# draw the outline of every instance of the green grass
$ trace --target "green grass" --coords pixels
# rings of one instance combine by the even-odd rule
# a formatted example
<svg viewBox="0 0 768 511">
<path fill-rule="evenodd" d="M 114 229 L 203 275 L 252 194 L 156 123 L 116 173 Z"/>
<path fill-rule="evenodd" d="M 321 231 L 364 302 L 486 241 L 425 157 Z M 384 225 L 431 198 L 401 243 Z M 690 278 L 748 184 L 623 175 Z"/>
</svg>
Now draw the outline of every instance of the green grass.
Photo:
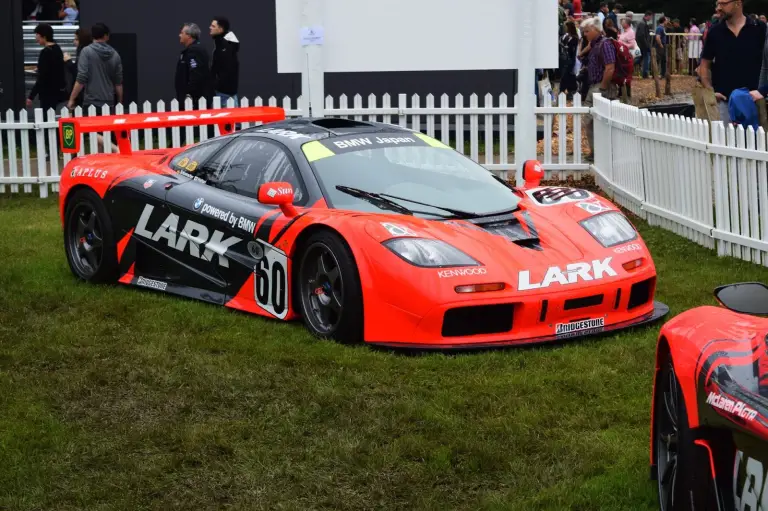
<svg viewBox="0 0 768 511">
<path fill-rule="evenodd" d="M 5 509 L 305 509 L 502 509 L 655 510 L 655 486 L 648 476 L 648 421 L 656 326 L 562 346 L 468 354 L 412 356 L 313 340 L 299 324 L 281 324 L 196 302 L 125 287 L 104 288 L 76 283 L 66 266 L 55 199 L 0 198 L 0 508 Z M 700 304 L 714 304 L 711 289 L 728 281 L 768 280 L 767 269 L 729 258 L 719 259 L 713 253 L 667 232 L 639 224 L 653 251 L 660 275 L 658 298 L 671 306 L 673 315 Z"/>
</svg>

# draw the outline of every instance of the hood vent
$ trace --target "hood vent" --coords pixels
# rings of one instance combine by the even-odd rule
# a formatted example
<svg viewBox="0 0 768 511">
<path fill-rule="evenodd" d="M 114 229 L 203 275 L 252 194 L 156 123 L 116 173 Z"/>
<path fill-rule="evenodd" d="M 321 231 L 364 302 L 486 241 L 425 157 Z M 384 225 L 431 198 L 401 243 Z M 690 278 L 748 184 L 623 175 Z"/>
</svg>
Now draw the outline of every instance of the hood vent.
<svg viewBox="0 0 768 511">
<path fill-rule="evenodd" d="M 516 215 L 505 215 L 504 220 L 500 217 L 489 219 L 476 220 L 472 222 L 492 234 L 504 237 L 519 246 L 539 251 L 543 250 L 540 245 L 538 233 L 528 212 L 524 211 L 520 214 L 522 220 Z"/>
</svg>

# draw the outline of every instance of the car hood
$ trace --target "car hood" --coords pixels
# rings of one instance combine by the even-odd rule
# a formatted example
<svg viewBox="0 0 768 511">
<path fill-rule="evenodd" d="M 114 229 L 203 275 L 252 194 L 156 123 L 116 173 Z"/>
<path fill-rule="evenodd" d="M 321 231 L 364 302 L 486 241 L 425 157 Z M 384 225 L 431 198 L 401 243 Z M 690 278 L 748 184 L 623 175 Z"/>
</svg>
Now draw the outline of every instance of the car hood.
<svg viewBox="0 0 768 511">
<path fill-rule="evenodd" d="M 489 275 L 496 274 L 517 285 L 521 272 L 529 272 L 527 282 L 541 282 L 550 268 L 557 267 L 565 274 L 568 264 L 584 263 L 591 265 L 596 261 L 611 265 L 616 274 L 620 273 L 619 255 L 596 241 L 578 222 L 592 215 L 575 205 L 565 205 L 554 210 L 532 207 L 522 207 L 512 213 L 477 221 L 457 220 L 436 221 L 398 215 L 366 215 L 365 231 L 379 242 L 395 237 L 414 237 L 440 240 L 449 244 L 477 260 L 486 268 Z M 639 245 L 638 250 L 647 251 L 639 237 L 630 243 Z M 624 260 L 633 258 L 625 255 Z"/>
</svg>

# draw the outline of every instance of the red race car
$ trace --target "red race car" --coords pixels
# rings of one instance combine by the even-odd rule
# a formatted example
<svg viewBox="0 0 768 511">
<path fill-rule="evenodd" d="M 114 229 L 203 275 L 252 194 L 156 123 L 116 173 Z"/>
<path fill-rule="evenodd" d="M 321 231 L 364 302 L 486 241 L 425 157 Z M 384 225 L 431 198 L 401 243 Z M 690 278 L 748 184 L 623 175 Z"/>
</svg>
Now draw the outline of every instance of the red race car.
<svg viewBox="0 0 768 511">
<path fill-rule="evenodd" d="M 659 501 L 662 510 L 768 510 L 768 350 L 768 319 L 756 316 L 768 314 L 768 287 L 758 283 L 744 283 L 719 287 L 714 294 L 723 307 L 703 306 L 682 313 L 664 325 L 658 338 L 651 422 L 651 477 L 657 481 Z"/>
<path fill-rule="evenodd" d="M 60 206 L 67 257 L 73 273 L 83 280 L 121 283 L 182 295 L 280 320 L 302 319 L 312 334 L 341 341 L 414 348 L 471 348 L 544 342 L 611 331 L 654 322 L 669 312 L 667 306 L 654 301 L 657 274 L 651 256 L 635 228 L 613 204 L 586 190 L 539 186 L 543 175 L 539 162 L 525 163 L 526 185 L 519 190 L 434 138 L 395 125 L 330 118 L 285 120 L 282 109 L 262 107 L 195 112 L 61 119 L 62 150 L 77 153 L 82 133 L 113 131 L 122 154 L 92 155 L 72 160 L 61 175 Z M 129 130 L 217 123 L 225 135 L 179 149 L 131 151 Z M 262 121 L 260 126 L 233 132 L 234 123 Z"/>
</svg>

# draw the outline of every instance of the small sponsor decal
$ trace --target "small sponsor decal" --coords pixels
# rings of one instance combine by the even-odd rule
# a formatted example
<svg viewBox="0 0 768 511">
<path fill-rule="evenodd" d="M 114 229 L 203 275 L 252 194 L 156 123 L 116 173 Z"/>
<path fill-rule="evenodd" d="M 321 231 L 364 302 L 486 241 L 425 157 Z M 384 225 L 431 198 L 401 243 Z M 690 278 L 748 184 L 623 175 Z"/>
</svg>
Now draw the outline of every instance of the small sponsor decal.
<svg viewBox="0 0 768 511">
<path fill-rule="evenodd" d="M 194 209 L 196 210 L 200 209 L 203 204 L 204 204 L 205 200 L 205 199 L 201 197 L 197 199 L 194 204 Z"/>
<path fill-rule="evenodd" d="M 76 149 L 76 144 L 74 123 L 64 123 L 62 128 L 63 136 L 64 148 L 72 150 Z"/>
<path fill-rule="evenodd" d="M 571 285 L 581 282 L 600 280 L 606 277 L 613 277 L 618 275 L 616 271 L 610 265 L 612 257 L 601 260 L 593 260 L 591 263 L 583 262 L 568 264 L 564 272 L 560 267 L 556 266 L 548 268 L 542 281 L 537 283 L 532 283 L 530 271 L 523 271 L 519 272 L 518 281 L 518 290 L 523 291 L 550 287 L 553 284 L 558 284 L 562 286 Z"/>
<path fill-rule="evenodd" d="M 144 182 L 143 186 L 146 190 L 147 189 L 153 186 L 153 184 L 157 181 L 153 179 L 148 179 L 148 180 Z"/>
<path fill-rule="evenodd" d="M 137 285 L 162 291 L 165 291 L 167 288 L 167 283 L 161 281 L 149 279 L 142 277 L 138 277 Z"/>
<path fill-rule="evenodd" d="M 107 170 L 100 169 L 75 166 L 70 173 L 70 177 L 87 177 L 97 179 L 104 179 L 109 175 Z"/>
<path fill-rule="evenodd" d="M 385 222 L 380 223 L 392 236 L 401 237 L 413 237 L 417 236 L 415 232 L 409 228 L 396 224 Z"/>
<path fill-rule="evenodd" d="M 288 138 L 293 140 L 300 139 L 309 139 L 313 138 L 305 134 L 299 133 L 295 131 L 285 129 L 273 128 L 263 128 L 254 131 L 260 132 Z"/>
<path fill-rule="evenodd" d="M 595 215 L 605 212 L 614 210 L 603 203 L 598 199 L 590 199 L 592 200 L 583 201 L 578 203 L 577 206 L 589 213 Z"/>
<path fill-rule="evenodd" d="M 480 267 L 474 267 L 472 268 L 461 268 L 446 270 L 442 270 L 438 271 L 438 276 L 441 278 L 448 278 L 469 276 L 473 276 L 486 275 L 488 269 Z"/>
<path fill-rule="evenodd" d="M 713 391 L 711 391 L 708 396 L 706 403 L 715 408 L 717 408 L 752 422 L 757 415 L 757 411 L 751 408 L 742 401 L 734 400 Z"/>
<path fill-rule="evenodd" d="M 541 206 L 555 206 L 570 203 L 579 202 L 593 197 L 592 193 L 586 190 L 563 187 L 541 187 L 533 189 L 527 190 L 526 194 L 537 203 Z"/>
<path fill-rule="evenodd" d="M 256 227 L 256 222 L 227 210 L 221 209 L 214 206 L 209 203 L 205 203 L 201 208 L 200 213 L 215 219 L 228 223 L 232 229 L 238 228 L 239 229 L 249 233 L 253 233 Z"/>
<path fill-rule="evenodd" d="M 605 317 L 599 317 L 601 318 L 590 319 L 566 323 L 560 323 L 556 324 L 555 334 L 559 336 L 564 335 L 587 331 L 598 330 L 603 328 L 605 324 Z"/>
<path fill-rule="evenodd" d="M 638 251 L 642 250 L 642 248 L 640 244 L 635 243 L 624 246 L 615 248 L 613 251 L 618 254 L 628 253 L 629 252 Z"/>
</svg>

